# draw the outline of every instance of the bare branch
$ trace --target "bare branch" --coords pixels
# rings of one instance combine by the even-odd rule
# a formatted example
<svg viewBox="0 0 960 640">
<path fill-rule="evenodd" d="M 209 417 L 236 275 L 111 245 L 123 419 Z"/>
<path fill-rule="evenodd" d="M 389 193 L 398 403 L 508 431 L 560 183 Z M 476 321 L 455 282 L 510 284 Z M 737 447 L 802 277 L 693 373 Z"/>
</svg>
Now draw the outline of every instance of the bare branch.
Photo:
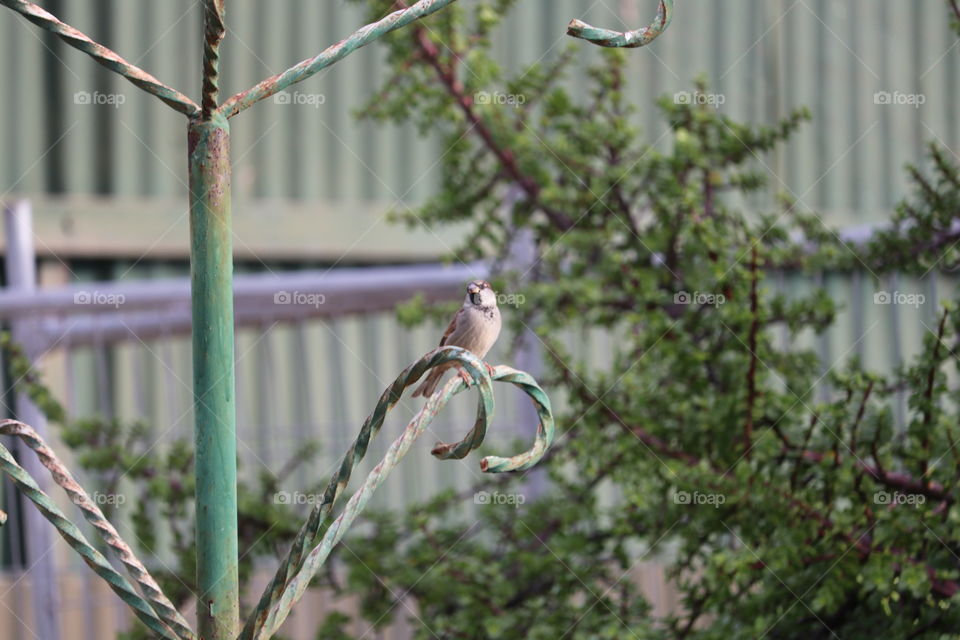
<svg viewBox="0 0 960 640">
<path fill-rule="evenodd" d="M 476 112 L 472 96 L 467 95 L 462 84 L 456 77 L 452 68 L 444 65 L 440 58 L 439 48 L 429 38 L 423 29 L 418 29 L 415 35 L 415 41 L 426 60 L 435 71 L 449 94 L 463 112 L 473 129 L 482 140 L 487 148 L 497 159 L 511 178 L 517 182 L 527 196 L 547 217 L 558 230 L 565 231 L 572 229 L 576 222 L 565 213 L 543 205 L 539 198 L 540 185 L 529 176 L 522 172 L 512 152 L 498 144 L 493 134 Z"/>
</svg>

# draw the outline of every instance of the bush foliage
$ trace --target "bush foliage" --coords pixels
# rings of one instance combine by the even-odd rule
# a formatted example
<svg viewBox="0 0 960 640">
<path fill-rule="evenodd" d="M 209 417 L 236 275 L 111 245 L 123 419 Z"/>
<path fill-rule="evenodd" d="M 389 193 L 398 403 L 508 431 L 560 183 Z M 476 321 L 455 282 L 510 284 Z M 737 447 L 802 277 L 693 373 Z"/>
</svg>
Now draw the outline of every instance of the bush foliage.
<svg viewBox="0 0 960 640">
<path fill-rule="evenodd" d="M 639 130 L 624 89 L 629 80 L 624 52 L 604 50 L 575 87 L 566 81 L 577 48 L 509 75 L 494 59 L 491 39 L 513 1 L 481 0 L 468 6 L 456 5 L 385 39 L 392 75 L 362 114 L 373 120 L 411 123 L 443 140 L 442 183 L 436 195 L 415 211 L 396 212 L 396 218 L 414 226 L 466 225 L 469 232 L 451 259 L 493 261 L 498 291 L 524 294 L 525 305 L 507 315 L 514 335 L 538 342 L 547 363 L 544 387 L 565 400 L 558 440 L 544 463 L 549 489 L 520 506 L 487 505 L 476 523 L 455 515 L 466 496 L 447 492 L 404 513 L 368 513 L 365 531 L 350 536 L 351 553 L 335 556 L 346 568 L 347 581 L 323 580 L 335 588 L 359 595 L 364 623 L 380 629 L 400 615 L 412 618 L 417 638 L 863 638 L 948 638 L 960 628 L 958 479 L 956 353 L 960 314 L 950 302 L 932 314 L 920 355 L 901 369 L 881 376 L 853 360 L 826 364 L 803 340 L 833 324 L 838 305 L 821 289 L 787 297 L 769 283 L 776 273 L 814 274 L 858 268 L 923 275 L 955 264 L 960 173 L 943 149 L 931 146 L 929 167 L 909 168 L 916 190 L 898 209 L 892 225 L 865 247 L 848 247 L 818 217 L 771 191 L 762 161 L 810 117 L 800 108 L 772 127 L 737 122 L 708 104 L 657 101 L 670 134 L 654 145 Z M 174 556 L 160 571 L 161 583 L 180 603 L 189 598 L 193 572 L 191 446 L 179 442 L 154 453 L 140 428 L 96 421 L 66 422 L 64 436 L 83 466 L 110 480 L 119 459 L 142 497 L 133 523 L 142 545 L 153 550 L 160 528 L 173 542 Z M 240 488 L 243 573 L 249 575 L 251 560 L 284 551 L 299 521 L 292 512 L 266 499 L 278 486 L 266 476 L 258 486 Z M 666 563 L 682 604 L 668 615 L 655 615 L 630 571 L 651 557 Z M 599 329 L 614 337 L 600 367 L 575 354 L 568 337 Z M 488 479 L 479 489 L 518 493 L 528 490 L 528 474 Z M 521 234 L 533 243 L 535 259 L 527 268 L 509 268 L 511 248 Z M 337 613 L 320 629 L 319 637 L 348 637 L 349 617 Z M 401 310 L 403 320 L 417 323 L 432 312 L 416 302 Z M 892 407 L 899 393 L 909 397 L 906 424 L 897 426 Z M 394 0 L 369 0 L 373 17 L 395 8 Z M 767 211 L 745 210 L 744 203 L 775 202 Z M 45 393 L 28 375 L 34 394 Z M 706 94 L 704 80 L 691 89 Z"/>
</svg>

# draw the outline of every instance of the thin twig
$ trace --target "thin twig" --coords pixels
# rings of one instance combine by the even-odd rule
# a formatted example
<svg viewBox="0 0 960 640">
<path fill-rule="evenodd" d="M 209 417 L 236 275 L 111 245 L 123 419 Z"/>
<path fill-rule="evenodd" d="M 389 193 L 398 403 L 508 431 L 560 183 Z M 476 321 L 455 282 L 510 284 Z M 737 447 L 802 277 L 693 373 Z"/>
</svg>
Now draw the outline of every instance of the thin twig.
<svg viewBox="0 0 960 640">
<path fill-rule="evenodd" d="M 429 37 L 424 27 L 417 27 L 414 31 L 414 41 L 427 62 L 434 70 L 447 91 L 454 100 L 486 147 L 497 159 L 511 178 L 519 185 L 530 200 L 536 204 L 558 230 L 566 231 L 574 227 L 575 221 L 565 213 L 543 204 L 540 199 L 540 185 L 529 176 L 522 172 L 512 151 L 503 147 L 497 142 L 493 133 L 474 108 L 473 98 L 466 94 L 464 87 L 457 78 L 451 67 L 442 63 L 440 49 Z"/>
<path fill-rule="evenodd" d="M 921 438 L 921 443 L 925 454 L 920 466 L 920 476 L 925 482 L 929 482 L 929 467 L 930 435 L 934 416 L 933 397 L 937 371 L 939 370 L 940 345 L 942 344 L 948 313 L 948 309 L 944 309 L 938 328 L 932 359 L 927 376 L 927 382 L 924 394 L 925 404 L 923 411 L 923 424 Z"/>
</svg>

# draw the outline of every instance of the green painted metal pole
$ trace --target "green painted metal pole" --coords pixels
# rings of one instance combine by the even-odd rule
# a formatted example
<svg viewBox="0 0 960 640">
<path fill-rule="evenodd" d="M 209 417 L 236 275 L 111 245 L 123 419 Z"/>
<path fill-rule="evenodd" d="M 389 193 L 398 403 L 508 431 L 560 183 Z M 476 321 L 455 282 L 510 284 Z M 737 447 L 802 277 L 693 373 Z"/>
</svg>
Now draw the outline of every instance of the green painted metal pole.
<svg viewBox="0 0 960 640">
<path fill-rule="evenodd" d="M 189 129 L 189 167 L 194 391 L 196 459 L 196 522 L 198 581 L 198 632 L 202 640 L 226 640 L 235 638 L 239 628 L 236 460 L 236 429 L 230 192 L 231 176 L 229 145 L 229 125 L 223 116 L 214 112 L 206 119 L 191 122 Z"/>
</svg>

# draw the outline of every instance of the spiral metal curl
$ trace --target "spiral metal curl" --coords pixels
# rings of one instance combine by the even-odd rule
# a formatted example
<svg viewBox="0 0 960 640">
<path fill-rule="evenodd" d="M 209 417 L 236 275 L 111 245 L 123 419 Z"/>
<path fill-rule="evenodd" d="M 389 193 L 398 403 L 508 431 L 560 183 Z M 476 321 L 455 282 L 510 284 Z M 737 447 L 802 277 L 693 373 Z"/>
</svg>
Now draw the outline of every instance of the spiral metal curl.
<svg viewBox="0 0 960 640">
<path fill-rule="evenodd" d="M 529 451 L 507 458 L 488 456 L 481 461 L 481 470 L 488 472 L 504 472 L 529 468 L 540 460 L 553 441 L 555 428 L 549 399 L 530 375 L 505 366 L 488 367 L 467 351 L 454 347 L 444 347 L 429 354 L 406 370 L 383 395 L 373 415 L 382 415 L 395 404 L 395 400 L 387 406 L 383 399 L 399 385 L 400 390 L 416 382 L 426 369 L 450 360 L 458 360 L 469 374 L 450 379 L 439 392 L 433 394 L 399 437 L 394 441 L 381 461 L 369 474 L 362 485 L 349 500 L 343 511 L 325 531 L 320 541 L 309 553 L 275 599 L 276 604 L 265 610 L 257 609 L 250 617 L 240 638 L 263 640 L 272 636 L 284 622 L 290 611 L 306 590 L 314 576 L 385 478 L 409 450 L 415 440 L 420 437 L 430 422 L 453 396 L 474 384 L 479 384 L 481 398 L 477 421 L 465 439 L 455 445 L 438 445 L 433 454 L 439 457 L 453 457 L 445 454 L 460 447 L 473 449 L 481 444 L 487 421 L 492 415 L 492 391 L 489 384 L 491 379 L 509 382 L 520 387 L 530 396 L 537 408 L 539 423 L 534 445 Z M 448 357 L 437 362 L 437 356 L 446 353 Z M 490 411 L 482 411 L 489 404 Z"/>
<path fill-rule="evenodd" d="M 146 599 L 163 622 L 176 632 L 177 636 L 186 640 L 195 640 L 195 635 L 190 626 L 163 592 L 152 576 L 121 537 L 118 532 L 37 432 L 30 426 L 15 420 L 2 420 L 0 424 L 0 434 L 18 437 L 37 454 L 40 461 L 50 472 L 56 484 L 63 489 L 108 546 L 115 551 L 119 559 L 138 586 Z"/>
<path fill-rule="evenodd" d="M 672 20 L 673 8 L 673 0 L 660 0 L 657 15 L 654 21 L 649 25 L 633 31 L 621 32 L 592 26 L 578 19 L 572 20 L 568 26 L 567 35 L 586 40 L 600 46 L 614 48 L 635 48 L 647 45 L 664 32 Z"/>
<path fill-rule="evenodd" d="M 325 489 L 322 498 L 312 509 L 307 521 L 299 531 L 288 553 L 271 582 L 262 595 L 257 607 L 249 617 L 239 637 L 240 640 L 251 640 L 258 629 L 262 627 L 270 610 L 274 608 L 287 585 L 300 569 L 304 559 L 316 540 L 323 533 L 323 526 L 328 518 L 333 505 L 349 482 L 353 469 L 365 456 L 371 439 L 377 435 L 388 412 L 396 405 L 405 389 L 416 382 L 430 368 L 455 361 L 481 386 L 481 396 L 478 405 L 477 419 L 471 432 L 484 430 L 489 415 L 493 414 L 493 400 L 489 373 L 481 360 L 468 351 L 455 347 L 444 347 L 433 351 L 405 369 L 390 386 L 382 393 L 374 410 L 366 419 L 356 439 L 343 458 L 338 471 L 332 476 Z"/>
<path fill-rule="evenodd" d="M 534 444 L 528 451 L 508 458 L 493 456 L 484 457 L 480 463 L 481 470 L 490 473 L 500 473 L 525 470 L 537 464 L 542 458 L 553 442 L 555 435 L 555 425 L 550 400 L 546 393 L 529 373 L 501 365 L 494 368 L 492 376 L 493 380 L 511 383 L 525 392 L 534 404 L 539 421 Z"/>
<path fill-rule="evenodd" d="M 156 96 L 176 110 L 190 117 L 198 116 L 201 110 L 189 97 L 164 84 L 147 72 L 129 63 L 112 50 L 94 41 L 78 30 L 62 22 L 56 17 L 34 3 L 23 0 L 0 0 L 1 4 L 19 13 L 38 26 L 57 35 L 69 45 L 89 55 L 102 65 L 124 77 L 132 83 L 147 92 Z"/>
</svg>

